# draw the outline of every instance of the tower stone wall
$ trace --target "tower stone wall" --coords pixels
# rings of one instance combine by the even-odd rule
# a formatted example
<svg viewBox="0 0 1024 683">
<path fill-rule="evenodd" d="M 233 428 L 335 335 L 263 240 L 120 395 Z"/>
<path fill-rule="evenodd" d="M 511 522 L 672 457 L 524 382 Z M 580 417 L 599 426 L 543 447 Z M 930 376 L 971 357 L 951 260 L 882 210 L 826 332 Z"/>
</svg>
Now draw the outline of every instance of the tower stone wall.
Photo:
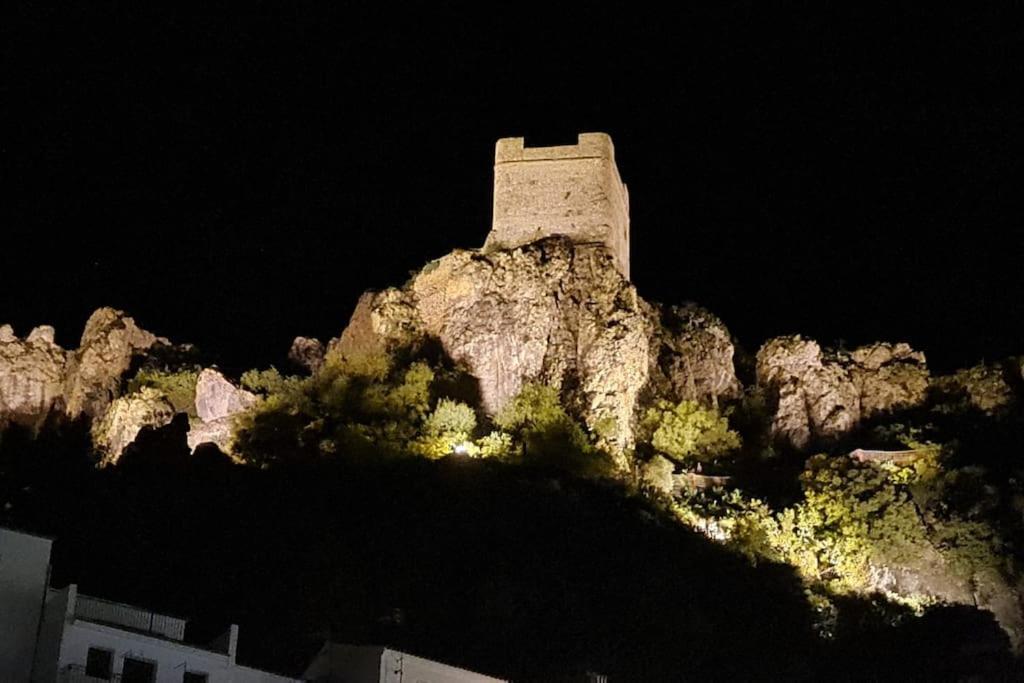
<svg viewBox="0 0 1024 683">
<path fill-rule="evenodd" d="M 615 162 L 614 149 L 610 136 L 603 133 L 582 133 L 575 145 L 530 148 L 524 146 L 524 138 L 504 138 L 497 141 L 495 154 L 493 219 L 492 227 L 484 246 L 484 251 L 516 247 L 551 235 L 562 234 L 579 243 L 603 243 L 612 252 L 618 270 L 629 279 L 629 201 L 627 188 L 622 182 Z"/>
</svg>

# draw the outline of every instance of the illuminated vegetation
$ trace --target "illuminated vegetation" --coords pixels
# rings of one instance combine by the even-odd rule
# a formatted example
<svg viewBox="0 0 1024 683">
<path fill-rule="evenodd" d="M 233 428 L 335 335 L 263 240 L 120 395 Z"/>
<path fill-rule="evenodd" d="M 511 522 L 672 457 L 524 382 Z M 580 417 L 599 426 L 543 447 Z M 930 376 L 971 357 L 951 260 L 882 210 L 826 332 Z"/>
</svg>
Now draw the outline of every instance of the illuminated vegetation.
<svg viewBox="0 0 1024 683">
<path fill-rule="evenodd" d="M 188 368 L 177 370 L 146 368 L 141 368 L 129 382 L 125 394 L 132 394 L 145 387 L 159 390 L 170 402 L 176 411 L 186 413 L 192 417 L 196 417 L 195 398 L 195 391 L 199 373 L 197 368 Z"/>
<path fill-rule="evenodd" d="M 417 456 L 436 459 L 452 455 L 520 462 L 567 470 L 583 476 L 610 476 L 614 470 L 610 457 L 592 444 L 591 438 L 563 407 L 555 390 L 541 385 L 527 384 L 519 395 L 494 420 L 494 430 L 481 425 L 474 407 L 443 393 L 456 383 L 451 369 L 419 361 L 403 364 L 391 356 L 380 354 L 352 360 L 332 360 L 318 373 L 310 378 L 284 377 L 277 370 L 249 371 L 242 376 L 241 385 L 265 397 L 260 405 L 239 419 L 235 448 L 248 462 L 259 465 L 335 457 L 357 458 Z"/>
<path fill-rule="evenodd" d="M 714 408 L 704 407 L 694 401 L 685 400 L 674 404 L 662 400 L 647 411 L 640 425 L 641 439 L 648 442 L 654 450 L 681 464 L 687 465 L 714 460 L 739 449 L 741 445 L 740 435 L 729 428 L 728 420 Z"/>
</svg>

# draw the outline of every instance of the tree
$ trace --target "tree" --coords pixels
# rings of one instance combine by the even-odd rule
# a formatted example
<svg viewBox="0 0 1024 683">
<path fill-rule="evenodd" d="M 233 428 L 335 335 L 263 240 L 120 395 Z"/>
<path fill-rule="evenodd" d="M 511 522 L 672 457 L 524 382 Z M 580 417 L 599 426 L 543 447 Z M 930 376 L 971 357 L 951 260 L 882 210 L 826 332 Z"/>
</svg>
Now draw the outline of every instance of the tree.
<svg viewBox="0 0 1024 683">
<path fill-rule="evenodd" d="M 675 404 L 660 400 L 655 407 L 649 409 L 641 424 L 641 434 L 646 436 L 654 450 L 679 463 L 707 462 L 738 449 L 741 445 L 740 436 L 729 428 L 728 420 L 714 408 L 705 408 L 695 401 L 685 400 Z"/>
</svg>

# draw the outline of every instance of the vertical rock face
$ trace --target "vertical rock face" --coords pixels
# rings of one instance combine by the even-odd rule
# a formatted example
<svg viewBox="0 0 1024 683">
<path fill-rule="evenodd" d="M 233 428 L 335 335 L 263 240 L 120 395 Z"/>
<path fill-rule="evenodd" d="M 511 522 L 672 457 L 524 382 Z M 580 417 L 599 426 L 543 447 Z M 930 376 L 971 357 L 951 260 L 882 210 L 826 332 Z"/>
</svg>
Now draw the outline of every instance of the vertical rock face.
<svg viewBox="0 0 1024 683">
<path fill-rule="evenodd" d="M 879 343 L 859 348 L 850 353 L 823 352 L 816 342 L 796 336 L 772 338 L 757 353 L 757 383 L 777 397 L 777 408 L 773 418 L 772 431 L 776 439 L 798 449 L 803 449 L 816 439 L 834 439 L 852 431 L 862 420 L 877 414 L 919 405 L 924 401 L 929 383 L 929 375 L 923 354 L 914 351 L 906 344 Z"/>
<path fill-rule="evenodd" d="M 656 339 L 659 349 L 651 369 L 651 377 L 657 388 L 657 393 L 678 400 L 695 400 L 707 404 L 717 404 L 719 399 L 738 398 L 742 390 L 735 373 L 734 361 L 734 346 L 729 332 L 721 320 L 710 312 L 694 304 L 682 306 L 666 306 L 654 304 L 650 313 L 656 322 Z"/>
<path fill-rule="evenodd" d="M 109 308 L 99 308 L 87 321 L 79 349 L 72 354 L 68 363 L 64 389 L 67 416 L 74 418 L 84 414 L 93 419 L 100 416 L 117 395 L 122 377 L 129 368 L 134 357 L 153 346 L 159 340 L 154 335 L 138 327 L 133 320 L 122 312 Z"/>
<path fill-rule="evenodd" d="M 53 328 L 48 326 L 36 327 L 23 341 L 17 338 L 9 324 L 0 327 L 0 426 L 9 422 L 37 429 L 61 402 L 66 358 L 66 352 L 54 343 Z"/>
<path fill-rule="evenodd" d="M 252 408 L 259 400 L 257 396 L 243 389 L 236 387 L 221 374 L 215 370 L 207 368 L 200 373 L 196 384 L 195 407 L 199 419 L 191 422 L 187 439 L 191 451 L 203 443 L 215 443 L 223 453 L 230 455 L 234 432 L 234 417 Z"/>
<path fill-rule="evenodd" d="M 464 366 L 478 381 L 483 408 L 491 415 L 499 411 L 531 380 L 557 388 L 572 410 L 616 452 L 633 445 L 633 422 L 642 391 L 656 372 L 655 394 L 710 399 L 734 395 L 739 389 L 732 365 L 732 345 L 722 323 L 698 309 L 659 309 L 646 304 L 616 267 L 613 255 L 604 246 L 575 244 L 568 238 L 555 236 L 513 249 L 488 252 L 457 251 L 429 264 L 403 288 L 363 294 L 343 335 L 329 346 L 328 355 L 352 356 L 436 340 L 452 360 Z M 665 318 L 674 323 L 663 327 Z"/>
<path fill-rule="evenodd" d="M 208 422 L 232 416 L 248 409 L 257 402 L 257 398 L 254 394 L 236 387 L 220 373 L 207 367 L 200 373 L 196 383 L 195 405 L 197 414 L 202 421 Z"/>
<path fill-rule="evenodd" d="M 169 400 L 158 390 L 145 386 L 137 392 L 113 400 L 105 411 L 101 419 L 95 422 L 92 429 L 93 443 L 102 455 L 100 465 L 115 464 L 126 447 L 133 442 L 144 426 L 159 427 L 169 424 L 175 414 L 175 409 Z"/>
</svg>

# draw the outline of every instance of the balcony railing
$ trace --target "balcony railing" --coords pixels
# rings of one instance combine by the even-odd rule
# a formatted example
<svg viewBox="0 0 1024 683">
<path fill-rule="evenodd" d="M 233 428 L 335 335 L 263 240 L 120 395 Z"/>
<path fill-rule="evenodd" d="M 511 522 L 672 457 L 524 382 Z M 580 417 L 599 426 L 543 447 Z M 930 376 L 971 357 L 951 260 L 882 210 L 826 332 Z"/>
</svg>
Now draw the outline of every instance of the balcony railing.
<svg viewBox="0 0 1024 683">
<path fill-rule="evenodd" d="M 137 631 L 179 641 L 183 639 L 186 620 L 149 611 L 128 605 L 79 594 L 75 606 L 75 614 L 76 618 L 124 627 Z"/>
</svg>

